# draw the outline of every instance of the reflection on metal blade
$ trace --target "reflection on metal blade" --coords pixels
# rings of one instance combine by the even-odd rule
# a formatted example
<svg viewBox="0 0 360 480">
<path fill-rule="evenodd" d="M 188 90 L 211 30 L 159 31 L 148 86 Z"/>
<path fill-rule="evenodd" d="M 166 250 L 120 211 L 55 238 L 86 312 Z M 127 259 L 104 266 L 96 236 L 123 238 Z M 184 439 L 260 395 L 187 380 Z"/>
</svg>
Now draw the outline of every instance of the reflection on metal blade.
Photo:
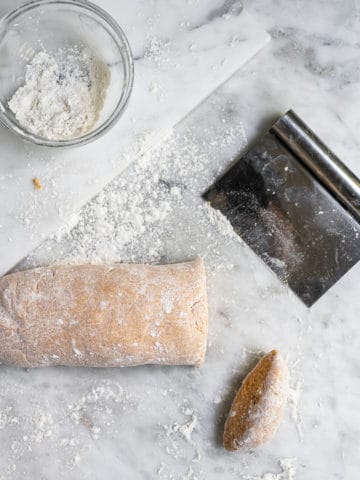
<svg viewBox="0 0 360 480">
<path fill-rule="evenodd" d="M 272 133 L 268 132 L 253 149 L 246 154 L 212 187 L 205 193 L 204 198 L 209 201 L 212 207 L 221 211 L 228 219 L 236 232 L 262 259 L 309 307 L 360 259 L 360 225 L 355 219 L 300 161 L 287 146 Z"/>
</svg>

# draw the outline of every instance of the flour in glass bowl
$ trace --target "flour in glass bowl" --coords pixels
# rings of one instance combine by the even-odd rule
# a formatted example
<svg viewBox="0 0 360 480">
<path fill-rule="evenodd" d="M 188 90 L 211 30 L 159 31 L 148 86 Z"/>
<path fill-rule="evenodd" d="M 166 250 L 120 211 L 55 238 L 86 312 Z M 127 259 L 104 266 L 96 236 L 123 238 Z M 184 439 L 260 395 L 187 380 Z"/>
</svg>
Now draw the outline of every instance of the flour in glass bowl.
<svg viewBox="0 0 360 480">
<path fill-rule="evenodd" d="M 32 133 L 48 140 L 67 140 L 79 137 L 91 131 L 97 120 L 102 109 L 110 79 L 110 72 L 108 66 L 97 58 L 89 49 L 70 48 L 65 51 L 61 50 L 54 56 L 45 51 L 37 52 L 25 68 L 25 82 L 14 94 L 9 102 L 9 107 L 22 127 Z"/>
</svg>

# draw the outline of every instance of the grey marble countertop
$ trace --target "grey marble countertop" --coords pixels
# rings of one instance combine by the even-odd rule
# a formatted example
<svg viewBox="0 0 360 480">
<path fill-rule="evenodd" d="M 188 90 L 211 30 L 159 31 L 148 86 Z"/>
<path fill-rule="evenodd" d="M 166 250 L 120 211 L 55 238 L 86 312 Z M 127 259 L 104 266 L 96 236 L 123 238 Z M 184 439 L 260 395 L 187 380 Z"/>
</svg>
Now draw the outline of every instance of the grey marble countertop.
<svg viewBox="0 0 360 480">
<path fill-rule="evenodd" d="M 170 262 L 203 255 L 207 267 L 209 300 L 209 343 L 206 363 L 201 369 L 146 366 L 133 369 L 105 370 L 53 368 L 21 371 L 3 367 L 0 377 L 0 479 L 181 479 L 185 480 L 236 479 L 270 480 L 357 479 L 360 459 L 359 364 L 360 333 L 358 323 L 360 300 L 358 289 L 360 266 L 354 268 L 310 309 L 306 308 L 264 265 L 201 200 L 201 194 L 220 172 L 281 114 L 293 107 L 356 173 L 360 173 L 358 132 L 360 119 L 357 103 L 360 90 L 360 8 L 355 1 L 244 0 L 245 7 L 272 36 L 271 43 L 185 119 L 164 142 L 130 167 L 83 209 L 70 225 L 42 244 L 18 268 L 72 260 L 111 261 Z M 232 454 L 222 449 L 221 440 L 224 419 L 236 388 L 259 356 L 275 347 L 285 354 L 291 373 L 291 395 L 285 416 L 274 439 L 268 444 L 254 451 Z"/>
</svg>

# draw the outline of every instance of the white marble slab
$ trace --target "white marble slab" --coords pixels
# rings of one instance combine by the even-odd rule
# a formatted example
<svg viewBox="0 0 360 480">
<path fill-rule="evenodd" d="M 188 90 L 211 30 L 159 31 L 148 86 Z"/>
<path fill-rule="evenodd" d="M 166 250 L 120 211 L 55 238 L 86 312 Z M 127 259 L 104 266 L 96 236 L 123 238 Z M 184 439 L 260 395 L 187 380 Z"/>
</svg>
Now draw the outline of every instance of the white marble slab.
<svg viewBox="0 0 360 480">
<path fill-rule="evenodd" d="M 203 254 L 207 266 L 210 315 L 209 344 L 206 362 L 202 369 L 145 367 L 118 370 L 52 369 L 25 371 L 2 368 L 0 374 L 0 476 L 7 480 L 36 478 L 77 480 L 81 479 L 238 480 L 357 480 L 359 476 L 360 394 L 359 264 L 354 268 L 310 309 L 305 308 L 277 279 L 249 249 L 211 222 L 199 195 L 219 173 L 277 117 L 292 106 L 329 145 L 356 173 L 360 173 L 358 134 L 360 115 L 356 106 L 360 83 L 358 75 L 358 41 L 360 8 L 352 1 L 332 2 L 297 0 L 246 0 L 245 5 L 272 35 L 271 45 L 213 94 L 180 125 L 169 145 L 150 155 L 147 162 L 135 162 L 124 174 L 122 183 L 114 182 L 82 211 L 79 225 L 70 232 L 42 244 L 19 268 L 66 260 L 74 256 L 100 259 L 114 239 L 113 258 L 120 260 L 168 262 Z M 235 390 L 260 353 L 276 347 L 282 349 L 290 368 L 294 402 L 290 402 L 283 421 L 273 441 L 258 450 L 240 454 L 227 454 L 221 446 L 223 422 Z M 111 231 L 98 229 L 93 223 L 96 218 L 111 222 L 110 198 L 124 190 L 123 207 L 135 199 L 140 180 L 148 189 L 148 199 L 138 205 L 147 211 L 150 206 L 169 206 L 161 221 L 147 220 L 145 231 L 126 244 Z M 179 432 L 179 426 L 190 423 L 194 414 L 198 419 L 188 442 Z M 282 471 L 279 460 L 291 457 L 296 470 L 294 476 Z M 122 225 L 131 229 L 131 222 L 124 217 Z M 96 206 L 100 203 L 106 207 L 103 212 Z M 179 188 L 172 192 L 166 185 Z"/>
<path fill-rule="evenodd" d="M 205 258 L 208 277 L 209 309 L 209 343 L 205 366 L 201 369 L 146 367 L 117 370 L 103 370 L 54 368 L 27 372 L 3 368 L 0 380 L 0 410 L 6 414 L 0 436 L 4 453 L 0 465 L 10 479 L 17 479 L 34 471 L 48 479 L 96 479 L 109 478 L 199 480 L 225 479 L 262 480 L 265 473 L 272 472 L 271 480 L 286 480 L 322 478 L 356 478 L 359 449 L 356 440 L 360 427 L 357 398 L 360 392 L 358 369 L 359 330 L 357 325 L 359 265 L 351 271 L 310 310 L 282 285 L 249 248 L 230 235 L 221 225 L 213 222 L 199 196 L 215 177 L 265 126 L 256 124 L 265 106 L 256 107 L 244 96 L 237 95 L 240 84 L 247 93 L 243 73 L 239 73 L 211 97 L 176 129 L 175 136 L 141 162 L 128 169 L 122 181 L 116 180 L 82 210 L 79 223 L 73 230 L 46 242 L 20 265 L 19 269 L 78 259 L 98 261 L 111 250 L 108 245 L 114 245 L 113 260 L 171 262 L 201 255 Z M 220 445 L 223 425 L 234 391 L 260 354 L 278 347 L 286 356 L 291 372 L 292 400 L 274 440 L 258 450 L 239 454 L 227 454 Z M 146 186 L 150 192 L 142 203 L 137 202 L 146 228 L 125 244 L 116 232 L 116 212 L 112 207 L 115 197 L 120 197 L 120 209 Z M 296 108 L 317 131 L 324 118 L 337 129 L 340 141 L 330 142 L 337 152 L 342 142 L 348 143 L 349 155 L 352 148 L 351 137 L 328 107 L 315 96 L 311 99 L 318 112 L 315 119 L 301 102 Z M 145 213 L 153 207 L 163 211 L 166 203 L 168 209 L 160 221 L 144 220 Z M 291 457 L 297 475 L 283 474 L 279 461 Z M 191 425 L 195 417 L 196 423 L 189 441 L 179 433 L 179 426 Z M 271 99 L 269 81 L 257 89 L 259 96 Z M 287 103 L 280 101 L 278 108 L 287 108 Z M 122 227 L 129 227 L 129 220 L 123 220 Z M 179 188 L 177 194 L 166 186 Z"/>
<path fill-rule="evenodd" d="M 124 29 L 129 39 L 135 59 L 135 80 L 133 93 L 127 111 L 120 121 L 106 136 L 85 147 L 64 151 L 56 151 L 30 146 L 20 142 L 4 128 L 0 129 L 1 156 L 0 173 L 0 274 L 5 272 L 20 260 L 44 238 L 53 232 L 109 181 L 164 134 L 212 91 L 263 47 L 269 40 L 268 34 L 243 10 L 240 2 L 223 2 L 219 0 L 208 0 L 200 2 L 135 0 L 130 2 L 123 0 L 99 0 L 98 4 L 110 12 Z M 41 192 L 35 192 L 31 181 L 34 176 L 38 176 L 44 187 Z M 10 2 L 6 1 L 0 5 L 0 14 L 20 1 Z"/>
</svg>

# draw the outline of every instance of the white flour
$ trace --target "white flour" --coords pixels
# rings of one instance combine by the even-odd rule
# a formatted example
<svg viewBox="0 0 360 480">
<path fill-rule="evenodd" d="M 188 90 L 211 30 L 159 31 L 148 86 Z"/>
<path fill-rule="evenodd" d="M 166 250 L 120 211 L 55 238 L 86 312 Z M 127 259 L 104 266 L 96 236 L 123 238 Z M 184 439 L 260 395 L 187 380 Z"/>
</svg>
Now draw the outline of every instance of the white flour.
<svg viewBox="0 0 360 480">
<path fill-rule="evenodd" d="M 205 215 L 207 216 L 210 223 L 212 225 L 223 235 L 228 238 L 238 242 L 243 243 L 243 242 L 240 236 L 236 234 L 230 222 L 219 210 L 212 208 L 210 203 L 204 203 L 204 207 L 203 205 Z"/>
<path fill-rule="evenodd" d="M 94 56 L 89 50 L 71 49 L 65 52 L 58 52 L 56 58 L 43 51 L 36 54 L 26 67 L 24 85 L 17 90 L 9 102 L 9 107 L 15 115 L 19 123 L 27 130 L 34 134 L 49 140 L 62 140 L 75 138 L 81 136 L 90 131 L 96 122 L 103 105 L 107 87 L 109 83 L 110 73 L 108 67 Z"/>
<path fill-rule="evenodd" d="M 175 459 L 179 459 L 182 453 L 181 448 L 181 443 L 179 443 L 179 439 L 184 441 L 194 448 L 195 452 L 195 456 L 192 458 L 191 462 L 198 462 L 201 458 L 201 453 L 198 444 L 192 439 L 192 434 L 195 429 L 197 425 L 198 420 L 196 415 L 192 411 L 188 411 L 191 416 L 190 420 L 183 424 L 175 423 L 168 425 L 161 425 L 166 433 L 166 437 L 169 442 L 166 448 L 166 452 Z"/>
<path fill-rule="evenodd" d="M 184 424 L 182 424 L 174 423 L 171 427 L 171 431 L 179 433 L 186 441 L 190 442 L 192 441 L 191 436 L 192 433 L 197 423 L 197 418 L 195 415 L 191 415 L 191 420 Z"/>
<path fill-rule="evenodd" d="M 215 151 L 231 151 L 246 146 L 246 137 L 241 123 L 236 128 L 225 124 L 219 128 L 204 130 L 204 140 L 200 143 L 192 129 L 185 128 L 180 134 L 169 133 L 166 139 L 133 164 L 127 175 L 121 175 L 115 179 L 77 214 L 72 216 L 64 226 L 36 252 L 26 260 L 26 269 L 41 264 L 38 255 L 44 254 L 44 264 L 54 263 L 112 263 L 116 262 L 157 263 L 163 258 L 167 243 L 171 238 L 171 225 L 172 213 L 176 210 L 178 215 L 189 214 L 198 216 L 201 229 L 206 238 L 200 237 L 200 230 L 193 234 L 194 242 L 199 242 L 199 250 L 193 251 L 206 257 L 208 247 L 214 256 L 217 250 L 216 239 L 217 230 L 221 233 L 227 242 L 241 241 L 225 218 L 202 201 L 201 194 L 213 181 L 223 167 L 217 164 L 213 172 L 207 172 L 208 164 Z M 47 196 L 59 198 L 59 208 L 63 211 L 71 210 L 72 206 L 67 204 L 66 196 L 59 196 L 57 189 L 57 176 L 61 175 L 58 162 L 53 162 L 48 176 L 42 178 L 43 187 L 41 196 L 34 192 L 33 201 L 24 205 L 24 211 L 21 220 L 26 226 L 30 236 L 39 236 L 38 225 L 41 220 L 42 206 L 38 203 Z M 194 192 L 198 192 L 195 202 L 191 202 L 190 195 Z M 223 237 L 217 241 L 223 245 Z M 179 261 L 185 256 L 179 253 Z M 209 232 L 209 223 L 213 226 Z M 176 246 L 181 247 L 180 241 Z"/>
<path fill-rule="evenodd" d="M 36 392 L 36 387 L 20 409 L 16 401 L 10 403 L 4 399 L 4 392 L 9 386 L 3 375 L 0 381 L 1 390 L 0 401 L 0 436 L 2 448 L 2 460 L 8 460 L 2 464 L 8 468 L 1 467 L 0 480 L 6 480 L 23 477 L 13 475 L 17 462 L 27 463 L 30 457 L 41 451 L 51 451 L 54 456 L 54 464 L 58 469 L 61 462 L 61 472 L 57 477 L 62 478 L 79 478 L 69 475 L 72 470 L 79 467 L 89 447 L 89 443 L 94 444 L 99 440 L 106 438 L 107 431 L 110 427 L 115 428 L 121 414 L 131 414 L 137 407 L 137 399 L 126 391 L 118 382 L 108 379 L 103 379 L 85 383 L 74 389 L 70 403 L 67 396 L 56 396 L 56 405 L 50 402 L 48 398 Z M 11 386 L 18 392 L 22 387 L 15 383 Z"/>
<path fill-rule="evenodd" d="M 300 441 L 302 441 L 303 437 L 302 424 L 302 420 L 301 415 L 299 409 L 299 401 L 302 391 L 303 384 L 302 381 L 298 380 L 295 385 L 289 389 L 289 397 L 288 401 L 291 408 L 291 416 L 296 426 L 298 433 Z"/>
<path fill-rule="evenodd" d="M 281 473 L 273 473 L 269 472 L 259 477 L 254 478 L 254 480 L 295 480 L 296 476 L 296 458 L 284 458 L 279 460 L 282 471 Z"/>
</svg>

